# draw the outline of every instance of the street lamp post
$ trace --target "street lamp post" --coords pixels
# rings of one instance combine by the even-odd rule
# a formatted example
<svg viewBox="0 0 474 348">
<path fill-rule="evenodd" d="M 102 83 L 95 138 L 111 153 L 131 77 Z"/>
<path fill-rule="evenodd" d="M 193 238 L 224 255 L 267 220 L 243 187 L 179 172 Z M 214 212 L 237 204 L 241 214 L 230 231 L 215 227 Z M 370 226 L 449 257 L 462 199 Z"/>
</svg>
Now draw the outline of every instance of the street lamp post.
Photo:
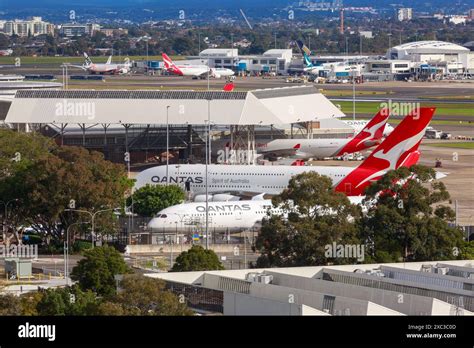
<svg viewBox="0 0 474 348">
<path fill-rule="evenodd" d="M 90 222 L 78 222 L 70 224 L 66 230 L 66 238 L 64 244 L 64 273 L 66 285 L 67 287 L 69 284 L 69 230 L 72 226 L 77 225 L 84 224 Z"/>
<path fill-rule="evenodd" d="M 168 185 L 169 181 L 169 111 L 170 105 L 166 106 L 166 185 Z"/>
<path fill-rule="evenodd" d="M 70 209 L 65 209 L 65 211 L 73 211 L 77 212 L 86 213 L 90 215 L 91 217 L 91 236 L 92 248 L 94 248 L 94 235 L 95 221 L 95 217 L 100 213 L 114 210 L 116 208 L 110 208 L 108 209 L 100 210 L 96 212 L 93 213 L 86 210 Z"/>
<path fill-rule="evenodd" d="M 207 132 L 205 146 L 206 146 L 205 153 L 206 151 L 205 160 L 205 192 L 206 198 L 205 202 L 206 210 L 205 222 L 206 242 L 206 249 L 209 249 L 209 218 L 208 203 L 209 199 L 208 194 L 208 167 L 209 157 L 210 129 L 210 104 L 211 100 L 209 97 L 208 102 L 208 109 Z"/>
<path fill-rule="evenodd" d="M 3 237 L 4 243 L 6 239 L 7 227 L 7 219 L 8 209 L 8 205 L 13 202 L 18 201 L 18 199 L 11 199 L 13 200 L 5 201 L 0 201 L 1 204 L 4 205 L 4 209 L 3 226 Z"/>
<path fill-rule="evenodd" d="M 355 101 L 356 97 L 355 92 L 355 70 L 353 66 L 352 70 L 353 74 L 352 78 L 353 92 L 353 119 L 355 122 Z"/>
</svg>

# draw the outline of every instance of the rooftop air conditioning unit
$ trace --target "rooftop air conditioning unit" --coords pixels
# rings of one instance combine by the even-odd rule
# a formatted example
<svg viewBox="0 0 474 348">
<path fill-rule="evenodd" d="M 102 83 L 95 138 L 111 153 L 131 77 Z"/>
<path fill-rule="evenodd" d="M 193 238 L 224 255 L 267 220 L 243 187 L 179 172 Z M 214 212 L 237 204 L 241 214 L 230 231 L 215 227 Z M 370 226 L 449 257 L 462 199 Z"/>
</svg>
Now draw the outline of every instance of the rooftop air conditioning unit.
<svg viewBox="0 0 474 348">
<path fill-rule="evenodd" d="M 437 274 L 446 275 L 448 272 L 448 268 L 446 267 L 438 267 L 437 269 L 436 267 L 436 272 Z"/>
<path fill-rule="evenodd" d="M 259 275 L 258 275 L 256 280 L 258 283 L 269 284 L 271 283 L 273 279 L 273 275 L 269 275 L 261 274 Z"/>
<path fill-rule="evenodd" d="M 432 266 L 430 265 L 422 265 L 421 270 L 422 272 L 431 273 L 432 273 Z"/>
<path fill-rule="evenodd" d="M 252 273 L 248 273 L 246 276 L 246 280 L 252 282 L 256 282 L 257 280 L 257 278 L 258 274 L 254 272 Z"/>
</svg>

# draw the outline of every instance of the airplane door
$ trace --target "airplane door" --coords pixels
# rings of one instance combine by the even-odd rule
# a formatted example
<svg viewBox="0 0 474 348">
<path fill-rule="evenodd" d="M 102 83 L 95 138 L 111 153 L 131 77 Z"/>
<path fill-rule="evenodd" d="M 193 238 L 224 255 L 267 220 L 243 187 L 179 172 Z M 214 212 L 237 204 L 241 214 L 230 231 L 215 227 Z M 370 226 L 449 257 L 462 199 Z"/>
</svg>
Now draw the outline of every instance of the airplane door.
<svg viewBox="0 0 474 348">
<path fill-rule="evenodd" d="M 234 213 L 235 219 L 238 220 L 242 220 L 242 212 L 240 211 L 238 211 Z"/>
</svg>

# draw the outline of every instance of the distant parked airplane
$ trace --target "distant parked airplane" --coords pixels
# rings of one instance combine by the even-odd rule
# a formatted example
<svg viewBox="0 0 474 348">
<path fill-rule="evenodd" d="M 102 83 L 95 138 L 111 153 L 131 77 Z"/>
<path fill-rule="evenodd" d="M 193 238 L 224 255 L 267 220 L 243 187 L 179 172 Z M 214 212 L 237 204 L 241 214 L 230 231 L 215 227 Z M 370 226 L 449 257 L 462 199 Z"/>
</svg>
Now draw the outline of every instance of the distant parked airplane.
<svg viewBox="0 0 474 348">
<path fill-rule="evenodd" d="M 233 76 L 235 74 L 233 70 L 224 68 L 210 68 L 206 65 L 192 65 L 190 64 L 176 65 L 167 54 L 163 53 L 162 55 L 164 64 L 166 70 L 176 75 L 182 76 L 186 76 L 199 77 L 203 78 L 207 76 L 208 73 L 210 77 L 216 78 Z"/>
<path fill-rule="evenodd" d="M 93 63 L 89 56 L 84 51 L 85 62 L 82 66 L 74 65 L 70 65 L 70 66 L 79 68 L 88 71 L 92 74 L 126 74 L 131 71 L 132 64 L 128 61 L 122 64 L 116 64 L 112 63 L 112 56 L 110 56 L 105 64 L 101 63 Z"/>
</svg>

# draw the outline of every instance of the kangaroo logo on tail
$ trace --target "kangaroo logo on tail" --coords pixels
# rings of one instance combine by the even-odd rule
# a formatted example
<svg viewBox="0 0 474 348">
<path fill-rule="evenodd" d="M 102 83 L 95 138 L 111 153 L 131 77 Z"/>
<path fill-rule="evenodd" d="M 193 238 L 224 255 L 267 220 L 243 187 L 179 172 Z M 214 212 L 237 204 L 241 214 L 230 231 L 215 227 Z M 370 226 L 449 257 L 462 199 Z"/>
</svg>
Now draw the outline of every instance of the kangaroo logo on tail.
<svg viewBox="0 0 474 348">
<path fill-rule="evenodd" d="M 345 154 L 357 152 L 364 150 L 373 146 L 381 142 L 386 123 L 390 115 L 389 109 L 385 108 L 379 111 L 367 124 L 363 129 L 336 154 L 336 156 L 341 156 Z"/>
<path fill-rule="evenodd" d="M 376 180 L 390 170 L 394 170 L 402 166 L 415 165 L 419 158 L 418 148 L 427 127 L 435 112 L 435 108 L 420 108 L 407 115 L 395 129 L 372 153 L 363 163 L 356 168 L 337 184 L 335 191 L 344 192 L 350 196 L 362 195 L 365 189 L 372 180 Z"/>
<path fill-rule="evenodd" d="M 177 67 L 169 57 L 167 54 L 163 53 L 162 56 L 165 68 L 167 70 L 171 72 L 179 75 L 183 75 L 182 71 Z"/>
</svg>

